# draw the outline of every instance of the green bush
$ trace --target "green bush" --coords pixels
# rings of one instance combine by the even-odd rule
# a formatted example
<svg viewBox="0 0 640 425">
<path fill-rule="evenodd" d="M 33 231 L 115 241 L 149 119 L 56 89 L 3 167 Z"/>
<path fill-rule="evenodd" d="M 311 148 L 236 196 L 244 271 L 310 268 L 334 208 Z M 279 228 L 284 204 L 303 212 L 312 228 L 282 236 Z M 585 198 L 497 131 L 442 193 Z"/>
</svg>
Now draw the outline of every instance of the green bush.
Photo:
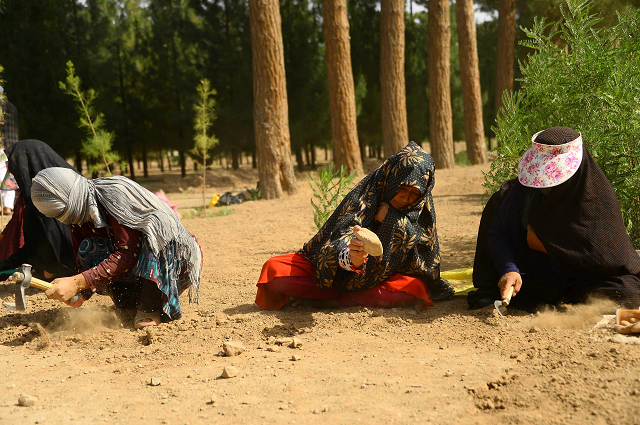
<svg viewBox="0 0 640 425">
<path fill-rule="evenodd" d="M 312 198 L 311 203 L 313 207 L 314 223 L 319 231 L 326 221 L 340 203 L 349 190 L 349 186 L 357 176 L 355 169 L 351 174 L 347 174 L 347 170 L 346 166 L 342 165 L 339 170 L 334 170 L 334 165 L 333 162 L 317 170 L 315 179 L 309 172 L 309 184 L 313 192 L 317 202 L 316 204 Z"/>
<path fill-rule="evenodd" d="M 504 107 L 494 130 L 499 143 L 498 156 L 485 176 L 484 184 L 489 194 L 497 190 L 502 182 L 516 176 L 519 158 L 531 146 L 531 136 L 541 130 L 554 126 L 566 126 L 582 133 L 584 142 L 614 187 L 620 203 L 627 230 L 636 248 L 640 248 L 640 33 L 640 11 L 630 8 L 618 14 L 619 23 L 612 28 L 597 28 L 600 17 L 588 14 L 592 1 L 567 0 L 566 8 L 561 6 L 562 20 L 549 24 L 535 18 L 533 29 L 522 28 L 529 39 L 521 43 L 536 50 L 525 63 L 520 63 L 523 77 L 520 92 L 504 94 Z"/>
</svg>

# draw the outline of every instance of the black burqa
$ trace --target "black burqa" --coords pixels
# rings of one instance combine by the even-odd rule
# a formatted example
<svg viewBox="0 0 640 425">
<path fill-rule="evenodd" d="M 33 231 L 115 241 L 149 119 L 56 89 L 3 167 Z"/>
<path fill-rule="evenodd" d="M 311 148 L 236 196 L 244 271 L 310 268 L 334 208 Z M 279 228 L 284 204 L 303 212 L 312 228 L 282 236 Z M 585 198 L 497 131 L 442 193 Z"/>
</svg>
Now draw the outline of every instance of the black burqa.
<svg viewBox="0 0 640 425">
<path fill-rule="evenodd" d="M 526 223 L 522 222 L 515 255 L 523 280 L 522 290 L 512 301 L 512 305 L 531 311 L 541 304 L 571 303 L 584 301 L 590 293 L 599 293 L 636 309 L 640 303 L 640 258 L 637 254 L 626 231 L 617 197 L 612 186 L 584 145 L 581 166 L 572 177 L 565 182 L 553 188 L 547 197 L 542 197 L 531 212 L 528 220 L 522 220 L 522 214 L 527 208 L 519 208 L 521 215 L 520 220 L 529 222 L 549 255 L 530 249 L 526 241 Z M 468 299 L 470 307 L 483 296 L 499 299 L 497 283 L 500 278 L 488 249 L 489 231 L 509 191 L 513 191 L 519 206 L 524 206 L 531 192 L 540 190 L 523 186 L 516 178 L 504 183 L 499 191 L 491 197 L 483 212 L 478 235 L 473 276 L 474 286 L 480 289 L 469 294 Z M 576 139 L 579 133 L 565 127 L 553 127 L 539 134 L 535 142 L 553 145 L 563 144 Z M 554 270 L 545 266 L 545 262 L 555 265 Z"/>
<path fill-rule="evenodd" d="M 453 294 L 453 289 L 440 276 L 440 256 L 436 225 L 436 216 L 431 193 L 435 181 L 433 159 L 416 144 L 412 142 L 388 159 L 377 169 L 368 175 L 355 186 L 343 200 L 318 233 L 299 251 L 310 260 L 314 267 L 314 280 L 319 289 L 334 288 L 341 292 L 355 292 L 378 286 L 395 273 L 419 277 L 428 289 L 433 300 L 449 299 Z M 339 267 L 338 255 L 349 243 L 353 235 L 353 228 L 356 224 L 366 228 L 375 227 L 374 218 L 382 201 L 389 202 L 398 192 L 401 185 L 417 189 L 421 196 L 412 204 L 397 210 L 390 205 L 385 219 L 377 228 L 377 233 L 385 251 L 380 258 L 369 256 L 364 274 L 347 271 Z"/>
<path fill-rule="evenodd" d="M 69 227 L 53 218 L 48 218 L 38 211 L 32 202 L 31 195 L 32 180 L 40 170 L 52 167 L 62 167 L 76 170 L 46 144 L 40 140 L 29 139 L 20 141 L 4 150 L 8 161 L 8 169 L 14 176 L 21 191 L 21 197 L 24 204 L 23 220 L 24 246 L 16 251 L 8 258 L 0 262 L 0 271 L 19 267 L 23 263 L 31 264 L 38 275 L 42 276 L 45 270 L 51 273 L 56 277 L 73 275 L 76 271 L 76 257 L 73 249 Z"/>
</svg>

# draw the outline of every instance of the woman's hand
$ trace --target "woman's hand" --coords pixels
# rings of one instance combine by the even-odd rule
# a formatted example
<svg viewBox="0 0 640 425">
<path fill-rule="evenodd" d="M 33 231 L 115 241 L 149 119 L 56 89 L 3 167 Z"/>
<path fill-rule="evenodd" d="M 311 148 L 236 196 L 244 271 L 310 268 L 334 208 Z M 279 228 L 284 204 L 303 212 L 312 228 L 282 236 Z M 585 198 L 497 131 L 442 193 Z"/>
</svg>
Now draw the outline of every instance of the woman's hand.
<svg viewBox="0 0 640 425">
<path fill-rule="evenodd" d="M 367 254 L 364 250 L 364 242 L 354 237 L 350 241 L 349 247 L 350 251 L 350 259 L 353 266 L 357 269 L 361 267 L 364 262 L 364 260 L 367 256 Z M 357 231 L 362 228 L 356 224 L 353 229 Z"/>
<path fill-rule="evenodd" d="M 84 289 L 88 288 L 88 285 L 82 274 L 75 275 L 77 276 L 59 278 L 52 281 L 53 287 L 44 292 L 49 299 L 65 302 L 72 298 L 77 293 Z"/>
<path fill-rule="evenodd" d="M 375 221 L 381 223 L 383 222 L 388 212 L 389 206 L 389 204 L 385 202 L 381 202 L 381 203 L 374 218 Z"/>
<path fill-rule="evenodd" d="M 537 236 L 531 225 L 527 225 L 527 243 L 530 248 L 541 252 L 547 253 L 547 252 L 544 246 Z"/>
<path fill-rule="evenodd" d="M 514 289 L 513 294 L 514 298 L 520 290 L 522 285 L 522 280 L 520 274 L 516 272 L 508 272 L 501 277 L 498 283 L 500 290 L 501 297 L 503 300 L 506 296 L 510 288 L 513 287 Z"/>
</svg>

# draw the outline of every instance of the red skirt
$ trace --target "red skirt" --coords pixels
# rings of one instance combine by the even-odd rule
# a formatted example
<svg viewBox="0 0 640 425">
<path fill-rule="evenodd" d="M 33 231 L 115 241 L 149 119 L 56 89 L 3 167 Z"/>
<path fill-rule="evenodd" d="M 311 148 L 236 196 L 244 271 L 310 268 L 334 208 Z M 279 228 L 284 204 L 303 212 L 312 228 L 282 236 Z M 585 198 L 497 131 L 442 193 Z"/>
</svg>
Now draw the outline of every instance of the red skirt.
<svg viewBox="0 0 640 425">
<path fill-rule="evenodd" d="M 314 281 L 314 271 L 312 263 L 299 254 L 295 253 L 270 258 L 263 266 L 257 286 L 256 304 L 263 309 L 272 310 L 278 310 L 286 304 L 288 297 L 292 297 L 304 299 L 335 300 L 339 308 L 358 306 L 375 307 L 402 307 L 412 305 L 419 300 L 421 309 L 426 309 L 433 305 L 428 290 L 419 278 L 395 274 L 381 284 L 376 287 L 353 293 L 342 293 L 332 288 L 324 290 L 318 289 Z"/>
</svg>

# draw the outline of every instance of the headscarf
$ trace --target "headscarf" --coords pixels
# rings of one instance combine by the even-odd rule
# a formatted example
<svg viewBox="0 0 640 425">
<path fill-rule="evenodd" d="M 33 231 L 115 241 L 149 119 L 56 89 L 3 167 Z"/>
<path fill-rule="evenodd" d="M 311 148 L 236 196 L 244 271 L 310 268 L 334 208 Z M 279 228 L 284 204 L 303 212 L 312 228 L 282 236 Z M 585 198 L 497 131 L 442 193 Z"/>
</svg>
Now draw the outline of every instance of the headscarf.
<svg viewBox="0 0 640 425">
<path fill-rule="evenodd" d="M 5 149 L 8 163 L 8 170 L 14 177 L 21 191 L 21 199 L 24 204 L 23 223 L 18 223 L 24 230 L 25 246 L 3 262 L 9 267 L 15 267 L 24 262 L 29 262 L 40 272 L 46 270 L 60 276 L 74 274 L 76 263 L 69 227 L 52 218 L 46 217 L 33 205 L 31 197 L 31 186 L 32 180 L 38 172 L 51 167 L 63 167 L 70 170 L 75 174 L 76 170 L 44 142 L 33 139 L 26 139 L 14 144 Z M 43 235 L 48 243 L 43 243 Z"/>
<path fill-rule="evenodd" d="M 575 278 L 594 279 L 612 277 L 618 277 L 629 285 L 620 287 L 629 292 L 622 296 L 637 298 L 640 270 L 640 260 L 625 229 L 619 204 L 614 189 L 584 144 L 581 165 L 573 176 L 563 183 L 553 188 L 534 210 L 529 212 L 529 223 L 542 243 L 553 262 L 565 275 Z M 475 286 L 496 285 L 499 277 L 487 248 L 488 232 L 510 188 L 522 191 L 540 191 L 536 189 L 524 187 L 516 178 L 504 183 L 498 192 L 493 194 L 483 212 L 478 235 L 473 278 Z M 549 145 L 564 144 L 575 139 L 580 134 L 567 127 L 553 127 L 539 134 L 535 141 Z M 521 243 L 526 245 L 526 237 L 522 236 Z M 634 294 L 632 290 L 626 288 L 636 288 Z"/>
<path fill-rule="evenodd" d="M 154 254 L 170 262 L 170 254 L 167 249 L 170 242 L 175 242 L 177 247 L 177 261 L 187 261 L 190 286 L 190 300 L 196 303 L 202 264 L 202 256 L 200 248 L 195 239 L 183 226 L 173 211 L 155 195 L 130 179 L 122 176 L 98 178 L 91 180 L 62 168 L 50 168 L 39 173 L 33 180 L 32 197 L 37 208 L 47 216 L 56 218 L 66 224 L 81 224 L 89 221 L 97 228 L 107 227 L 107 221 L 99 207 L 101 207 L 121 224 L 132 229 L 140 231 L 146 238 L 149 245 Z"/>
<path fill-rule="evenodd" d="M 418 276 L 430 291 L 432 299 L 448 298 L 454 293 L 448 283 L 440 278 L 440 256 L 436 225 L 436 216 L 431 193 L 434 183 L 434 160 L 416 144 L 412 142 L 389 158 L 377 169 L 365 177 L 348 194 L 316 235 L 300 251 L 313 263 L 315 284 L 321 289 L 334 288 L 342 292 L 354 292 L 377 286 L 394 274 Z M 365 272 L 361 274 L 345 271 L 338 266 L 338 255 L 349 243 L 353 235 L 353 228 L 356 224 L 369 229 L 374 223 L 374 218 L 382 201 L 389 202 L 398 192 L 402 184 L 420 191 L 420 197 L 414 203 L 399 210 L 390 205 L 387 215 L 376 232 L 383 246 L 384 252 L 381 258 L 369 256 Z"/>
</svg>

